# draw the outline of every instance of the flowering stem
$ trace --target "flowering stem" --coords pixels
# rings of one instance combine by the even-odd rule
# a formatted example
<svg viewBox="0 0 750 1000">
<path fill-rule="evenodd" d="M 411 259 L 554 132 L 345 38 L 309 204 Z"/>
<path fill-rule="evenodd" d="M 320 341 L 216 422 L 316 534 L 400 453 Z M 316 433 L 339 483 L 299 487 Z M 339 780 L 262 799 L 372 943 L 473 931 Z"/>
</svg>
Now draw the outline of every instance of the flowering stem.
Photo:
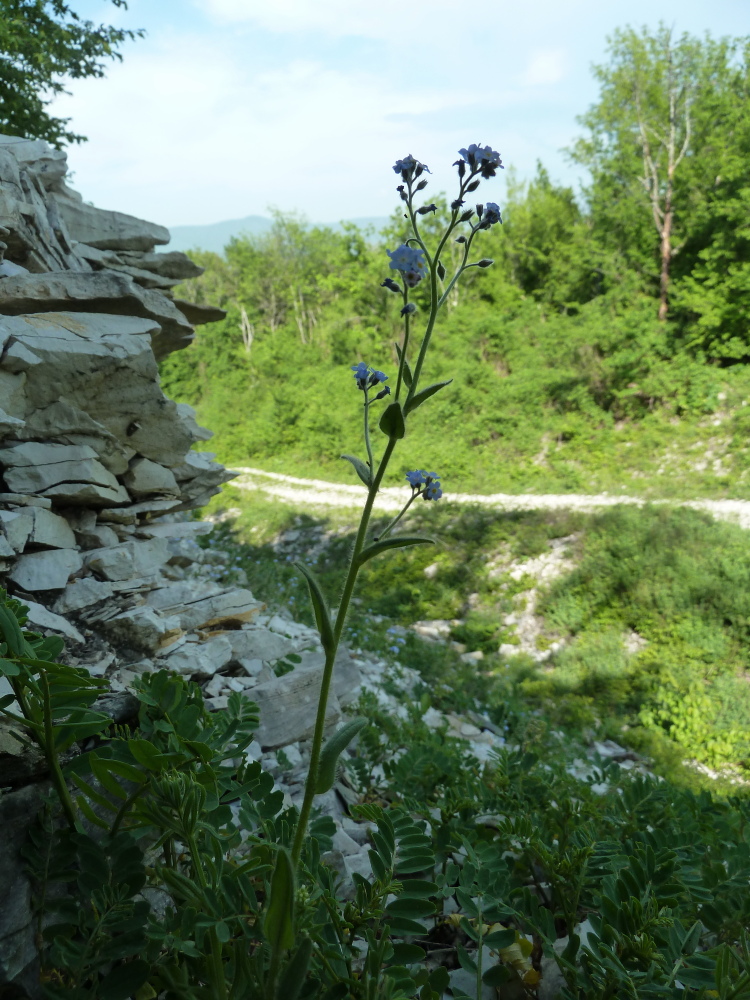
<svg viewBox="0 0 750 1000">
<path fill-rule="evenodd" d="M 377 541 L 382 539 L 395 527 L 405 514 L 416 497 L 421 495 L 421 491 L 413 492 L 413 493 L 402 510 L 386 527 L 375 540 Z"/>
<path fill-rule="evenodd" d="M 365 385 L 364 394 L 364 434 L 368 459 L 369 470 L 372 477 L 374 465 L 373 455 L 370 437 L 369 420 L 369 389 Z"/>
<path fill-rule="evenodd" d="M 410 332 L 410 315 L 407 311 L 404 315 L 404 336 L 401 351 L 395 395 L 395 401 L 399 400 L 403 377 L 404 370 L 407 362 L 407 354 Z M 404 281 L 403 299 L 405 308 L 408 304 L 408 287 Z"/>
<path fill-rule="evenodd" d="M 397 441 L 390 437 L 373 482 L 370 487 L 352 552 L 348 571 L 334 625 L 334 641 L 332 647 L 327 651 L 320 691 L 311 748 L 311 754 L 304 794 L 292 849 L 292 862 L 296 866 L 299 861 L 313 803 L 325 727 L 326 710 L 332 681 L 334 662 L 360 566 L 359 557 L 364 545 L 374 502 Z"/>
</svg>

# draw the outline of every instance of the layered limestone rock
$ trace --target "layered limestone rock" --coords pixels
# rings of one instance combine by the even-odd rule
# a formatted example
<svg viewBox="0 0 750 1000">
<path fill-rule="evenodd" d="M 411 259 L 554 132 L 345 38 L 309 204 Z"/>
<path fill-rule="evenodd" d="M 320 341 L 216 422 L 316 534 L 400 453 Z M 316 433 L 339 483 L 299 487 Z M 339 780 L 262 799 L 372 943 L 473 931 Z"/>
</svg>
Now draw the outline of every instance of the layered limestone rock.
<svg viewBox="0 0 750 1000">
<path fill-rule="evenodd" d="M 65 184 L 66 156 L 41 142 L 0 135 L 0 585 L 27 604 L 32 628 L 64 637 L 64 661 L 107 679 L 111 692 L 96 705 L 119 723 L 133 722 L 139 705 L 131 693 L 135 680 L 145 672 L 168 668 L 202 685 L 209 709 L 223 709 L 233 693 L 249 694 L 263 709 L 255 746 L 259 752 L 296 744 L 312 732 L 324 657 L 315 631 L 266 612 L 220 552 L 203 549 L 196 540 L 212 526 L 188 518 L 185 512 L 203 505 L 231 475 L 208 454 L 191 448 L 212 435 L 198 425 L 191 407 L 166 399 L 159 384 L 157 360 L 190 342 L 193 324 L 221 319 L 224 312 L 172 297 L 172 288 L 202 271 L 186 255 L 155 251 L 170 240 L 165 228 L 116 212 L 93 208 Z M 0 820 L 14 836 L 0 850 L 0 899 L 14 898 L 13 908 L 0 904 L 0 995 L 8 982 L 15 997 L 39 997 L 30 891 L 17 850 L 46 790 L 44 757 L 14 738 L 10 724 L 0 722 Z M 334 725 L 359 688 L 359 667 L 342 651 L 327 718 Z M 0 697 L 11 691 L 0 677 Z"/>
</svg>

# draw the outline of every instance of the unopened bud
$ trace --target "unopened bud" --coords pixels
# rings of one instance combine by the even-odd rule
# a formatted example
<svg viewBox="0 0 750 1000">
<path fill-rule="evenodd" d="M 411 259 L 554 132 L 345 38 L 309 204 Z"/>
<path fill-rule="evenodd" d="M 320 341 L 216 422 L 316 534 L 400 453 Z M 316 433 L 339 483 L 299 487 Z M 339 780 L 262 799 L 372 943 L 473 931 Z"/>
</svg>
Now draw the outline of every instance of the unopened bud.
<svg viewBox="0 0 750 1000">
<path fill-rule="evenodd" d="M 453 164 L 458 166 L 458 174 L 460 179 L 464 178 L 466 168 L 466 164 L 464 160 L 459 160 Z"/>
<path fill-rule="evenodd" d="M 465 222 L 470 220 L 474 213 L 471 209 L 464 212 L 459 218 L 459 222 Z"/>
<path fill-rule="evenodd" d="M 477 204 L 476 207 L 476 211 L 479 218 L 482 216 L 484 208 L 483 204 Z"/>
<path fill-rule="evenodd" d="M 386 278 L 381 284 L 381 287 L 384 287 L 395 293 L 401 293 L 402 291 L 401 287 L 399 286 L 397 282 L 390 278 Z"/>
<path fill-rule="evenodd" d="M 486 258 L 477 262 L 477 266 L 481 268 L 487 268 L 493 264 L 495 260 Z"/>
<path fill-rule="evenodd" d="M 418 191 L 422 190 L 427 186 L 428 182 L 426 178 L 419 182 L 420 183 L 416 186 L 416 190 Z"/>
<path fill-rule="evenodd" d="M 416 167 L 416 169 L 414 173 L 415 178 L 420 176 L 423 172 L 424 168 L 422 164 L 418 163 Z"/>
<path fill-rule="evenodd" d="M 466 243 L 466 238 L 462 235 L 458 237 L 453 241 L 459 244 L 463 244 Z"/>
<path fill-rule="evenodd" d="M 409 302 L 402 308 L 400 314 L 403 316 L 412 314 L 416 312 L 416 306 L 413 302 Z"/>
<path fill-rule="evenodd" d="M 437 265 L 437 274 L 441 281 L 445 278 L 446 273 L 446 269 L 442 262 L 443 261 L 439 261 Z"/>
<path fill-rule="evenodd" d="M 466 192 L 472 192 L 478 188 L 480 183 L 480 180 L 475 180 L 466 187 Z"/>
<path fill-rule="evenodd" d="M 450 207 L 453 211 L 457 211 L 465 202 L 461 199 L 457 199 L 452 202 Z"/>
<path fill-rule="evenodd" d="M 425 215 L 431 212 L 436 213 L 437 207 L 433 202 L 433 204 L 421 207 L 417 210 L 417 214 Z"/>
<path fill-rule="evenodd" d="M 408 201 L 408 197 L 406 193 L 403 185 L 400 185 L 396 188 L 399 194 L 402 201 L 406 202 Z"/>
<path fill-rule="evenodd" d="M 385 397 L 391 393 L 391 389 L 390 386 L 386 386 L 374 397 L 376 401 Z"/>
</svg>

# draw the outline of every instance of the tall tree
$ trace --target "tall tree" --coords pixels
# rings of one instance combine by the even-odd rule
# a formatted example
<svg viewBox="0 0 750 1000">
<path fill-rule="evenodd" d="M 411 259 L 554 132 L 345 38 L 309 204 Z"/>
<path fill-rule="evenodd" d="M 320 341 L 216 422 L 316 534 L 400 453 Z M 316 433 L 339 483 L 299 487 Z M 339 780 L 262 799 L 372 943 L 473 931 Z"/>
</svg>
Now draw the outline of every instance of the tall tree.
<svg viewBox="0 0 750 1000">
<path fill-rule="evenodd" d="M 718 43 L 698 41 L 685 34 L 675 41 L 671 30 L 662 24 L 654 34 L 629 28 L 616 31 L 609 41 L 609 64 L 593 67 L 601 86 L 600 100 L 580 119 L 591 134 L 574 148 L 574 158 L 590 167 L 601 197 L 593 207 L 595 215 L 609 196 L 621 215 L 620 226 L 643 233 L 643 218 L 625 220 L 620 203 L 623 197 L 637 203 L 650 219 L 657 238 L 659 320 L 667 320 L 672 262 L 682 248 L 682 242 L 675 239 L 677 215 L 687 210 L 686 186 L 678 184 L 678 176 L 693 150 L 695 101 L 701 66 Z"/>
<path fill-rule="evenodd" d="M 70 120 L 52 115 L 47 109 L 55 96 L 66 92 L 64 80 L 104 76 L 105 60 L 122 58 L 117 48 L 124 42 L 142 36 L 145 32 L 96 23 L 82 18 L 64 0 L 0 0 L 0 129 L 3 133 L 46 140 L 58 148 L 67 143 L 86 141 L 85 137 L 66 129 Z M 115 7 L 127 8 L 126 0 L 111 0 Z"/>
</svg>

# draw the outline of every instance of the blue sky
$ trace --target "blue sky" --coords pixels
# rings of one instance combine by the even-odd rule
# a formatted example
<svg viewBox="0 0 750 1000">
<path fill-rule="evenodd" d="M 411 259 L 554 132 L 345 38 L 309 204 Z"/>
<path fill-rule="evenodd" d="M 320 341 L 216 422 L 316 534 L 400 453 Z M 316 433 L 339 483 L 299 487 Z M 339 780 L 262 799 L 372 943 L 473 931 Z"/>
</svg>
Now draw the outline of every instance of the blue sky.
<svg viewBox="0 0 750 1000">
<path fill-rule="evenodd" d="M 668 24 L 679 33 L 750 36 L 750 0 L 455 0 L 131 0 L 126 12 L 100 0 L 73 0 L 74 9 L 88 17 L 147 30 L 147 38 L 125 46 L 123 64 L 112 64 L 105 79 L 73 82 L 72 96 L 60 98 L 54 107 L 91 141 L 68 152 L 75 185 L 87 200 L 169 225 L 202 224 L 268 212 L 270 207 L 301 211 L 314 222 L 390 214 L 396 203 L 393 160 L 410 152 L 431 166 L 435 192 L 452 186 L 451 166 L 458 148 L 472 142 L 490 143 L 523 179 L 532 175 L 540 159 L 555 179 L 577 185 L 582 177 L 561 152 L 581 131 L 575 120 L 597 97 L 590 65 L 606 60 L 606 36 L 617 27 Z M 483 189 L 484 198 L 502 201 L 504 180 L 496 180 Z"/>
</svg>

